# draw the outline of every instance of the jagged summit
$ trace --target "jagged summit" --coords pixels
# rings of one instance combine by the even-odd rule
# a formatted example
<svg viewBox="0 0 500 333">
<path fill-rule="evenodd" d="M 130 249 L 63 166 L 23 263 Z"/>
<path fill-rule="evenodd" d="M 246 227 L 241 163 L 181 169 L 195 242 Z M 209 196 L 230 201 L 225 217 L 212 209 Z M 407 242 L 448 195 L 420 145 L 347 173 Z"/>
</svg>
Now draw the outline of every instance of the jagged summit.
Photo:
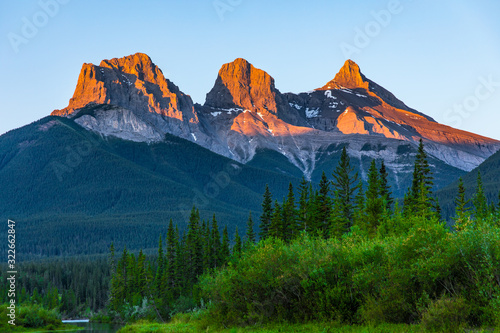
<svg viewBox="0 0 500 333">
<path fill-rule="evenodd" d="M 330 81 L 324 86 L 318 90 L 340 89 L 345 88 L 354 89 L 358 88 L 369 89 L 369 83 L 366 78 L 361 72 L 359 66 L 353 61 L 349 59 L 344 64 L 340 71 L 335 75 L 334 79 Z"/>
<path fill-rule="evenodd" d="M 269 74 L 262 70 L 255 67 L 246 60 L 242 58 L 236 58 L 233 62 L 224 64 L 219 71 L 216 81 L 213 87 L 206 97 L 205 106 L 216 108 L 231 108 L 238 107 L 246 109 L 264 108 L 268 110 L 276 111 L 276 99 L 277 91 L 274 84 L 274 80 Z"/>
<path fill-rule="evenodd" d="M 196 118 L 193 107 L 193 103 L 190 97 L 182 92 L 178 87 L 166 78 L 161 71 L 146 54 L 137 53 L 121 58 L 116 58 L 101 61 L 99 66 L 89 63 L 84 63 L 82 67 L 74 94 L 66 108 L 54 111 L 51 115 L 66 116 L 72 116 L 76 110 L 80 109 L 90 104 L 110 104 L 140 112 L 150 112 L 181 120 Z"/>
<path fill-rule="evenodd" d="M 149 56 L 143 53 L 137 53 L 135 54 L 120 58 L 115 58 L 108 60 L 102 60 L 99 66 L 100 67 L 115 69 L 125 73 L 129 73 L 137 76 L 139 80 L 151 82 L 156 82 L 157 80 L 158 74 L 162 73 L 160 69 L 154 64 Z"/>
<path fill-rule="evenodd" d="M 447 164 L 465 170 L 471 170 L 500 147 L 500 142 L 436 123 L 433 119 L 407 106 L 390 92 L 366 77 L 354 61 L 348 59 L 332 80 L 322 88 L 298 94 L 283 94 L 276 88 L 274 78 L 263 70 L 255 67 L 245 59 L 239 58 L 222 66 L 203 106 L 193 104 L 192 99 L 165 77 L 147 54 L 137 53 L 129 56 L 100 61 L 100 65 L 84 64 L 74 94 L 67 107 L 51 114 L 70 118 L 83 127 L 106 136 L 115 136 L 126 140 L 152 142 L 162 141 L 168 133 L 194 142 L 219 154 L 243 163 L 250 162 L 261 150 L 271 150 L 284 156 L 309 178 L 318 170 L 317 161 L 330 153 L 331 145 L 349 144 L 351 155 L 357 158 L 367 157 L 382 158 L 397 176 L 402 172 L 398 168 L 399 146 L 409 144 L 415 146 L 420 138 L 424 139 L 428 153 Z M 369 148 L 375 141 L 377 147 L 386 147 L 382 151 Z"/>
</svg>

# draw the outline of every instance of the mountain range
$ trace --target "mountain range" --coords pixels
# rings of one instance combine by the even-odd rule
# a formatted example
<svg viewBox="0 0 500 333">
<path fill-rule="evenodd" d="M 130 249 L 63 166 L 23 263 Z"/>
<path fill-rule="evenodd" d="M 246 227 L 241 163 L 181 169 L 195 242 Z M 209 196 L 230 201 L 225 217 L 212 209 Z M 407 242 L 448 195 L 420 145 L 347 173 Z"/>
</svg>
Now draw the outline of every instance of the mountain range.
<svg viewBox="0 0 500 333">
<path fill-rule="evenodd" d="M 249 209 L 258 213 L 265 184 L 269 183 L 275 198 L 282 200 L 289 182 L 297 185 L 302 176 L 316 184 L 324 170 L 329 176 L 338 161 L 342 148 L 346 147 L 352 163 L 364 179 L 371 159 L 385 162 L 394 196 L 402 196 L 410 185 L 414 160 L 419 140 L 424 142 L 437 188 L 443 187 L 477 167 L 500 148 L 499 141 L 439 124 L 432 118 L 406 105 L 387 90 L 365 76 L 356 63 L 348 59 L 333 79 L 317 89 L 297 94 L 280 92 L 269 74 L 240 58 L 222 66 L 204 104 L 197 104 L 166 77 L 146 54 L 137 53 L 126 57 L 102 61 L 99 65 L 83 64 L 74 94 L 66 108 L 53 111 L 51 115 L 25 127 L 9 132 L 0 137 L 0 183 L 2 188 L 0 216 L 24 221 L 19 231 L 32 241 L 25 251 L 33 255 L 72 254 L 57 245 L 60 237 L 73 237 L 78 245 L 78 253 L 102 252 L 110 241 L 125 242 L 135 248 L 152 245 L 170 217 L 182 224 L 192 205 L 196 204 L 207 219 L 214 211 L 233 233 L 236 225 L 243 229 Z M 131 240 L 131 235 L 150 230 L 149 236 Z M 41 226 L 54 231 L 53 236 L 39 235 Z M 101 236 L 89 243 L 86 236 L 93 231 Z"/>
</svg>

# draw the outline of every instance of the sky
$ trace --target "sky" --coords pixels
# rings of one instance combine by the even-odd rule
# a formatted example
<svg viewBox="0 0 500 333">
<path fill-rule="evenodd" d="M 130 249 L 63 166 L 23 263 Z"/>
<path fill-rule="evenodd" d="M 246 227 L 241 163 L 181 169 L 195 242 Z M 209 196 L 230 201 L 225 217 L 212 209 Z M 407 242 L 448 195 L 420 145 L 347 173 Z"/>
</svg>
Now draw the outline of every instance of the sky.
<svg viewBox="0 0 500 333">
<path fill-rule="evenodd" d="M 26 0 L 2 2 L 0 6 L 0 99 L 0 134 L 47 116 L 55 109 L 64 108 L 72 96 L 83 63 L 99 64 L 101 60 L 124 56 L 139 52 L 148 54 L 165 75 L 198 103 L 204 104 L 205 96 L 212 88 L 221 65 L 241 57 L 269 73 L 280 91 L 298 93 L 319 88 L 334 77 L 345 61 L 350 58 L 359 65 L 363 74 L 392 92 L 409 106 L 432 117 L 440 123 L 500 140 L 500 19 L 500 1 L 431 0 L 339 0 L 317 1 L 213 0 L 156 1 L 108 0 Z"/>
</svg>

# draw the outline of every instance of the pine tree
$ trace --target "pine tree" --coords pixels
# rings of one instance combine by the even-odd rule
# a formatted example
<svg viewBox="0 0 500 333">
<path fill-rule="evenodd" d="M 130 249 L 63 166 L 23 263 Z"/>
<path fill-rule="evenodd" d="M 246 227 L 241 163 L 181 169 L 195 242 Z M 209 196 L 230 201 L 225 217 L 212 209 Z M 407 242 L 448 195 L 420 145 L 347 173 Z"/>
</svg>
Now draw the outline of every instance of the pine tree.
<svg viewBox="0 0 500 333">
<path fill-rule="evenodd" d="M 218 225 L 215 214 L 213 215 L 212 224 L 212 231 L 211 229 L 212 235 L 211 240 L 212 244 L 212 248 L 211 252 L 212 256 L 211 264 L 211 268 L 216 268 L 222 266 L 222 263 L 220 259 L 221 247 L 221 242 L 220 233 L 218 227 Z"/>
<path fill-rule="evenodd" d="M 271 224 L 271 220 L 273 215 L 272 200 L 272 196 L 268 184 L 266 184 L 265 191 L 263 197 L 262 208 L 263 212 L 260 218 L 260 239 L 264 239 L 268 237 L 269 228 Z"/>
<path fill-rule="evenodd" d="M 348 222 L 348 231 L 353 224 L 353 200 L 354 192 L 359 188 L 358 179 L 358 173 L 356 172 L 352 175 L 354 168 L 350 164 L 350 159 L 344 146 L 342 151 L 340 161 L 333 174 L 334 180 L 332 183 L 336 192 L 338 193 L 338 200 L 345 218 Z"/>
<path fill-rule="evenodd" d="M 203 235 L 202 239 L 203 247 L 203 269 L 204 271 L 210 268 L 211 267 L 212 253 L 211 254 L 212 247 L 212 243 L 210 225 L 209 221 L 205 222 L 204 220 L 202 224 Z"/>
<path fill-rule="evenodd" d="M 128 275 L 127 268 L 128 252 L 125 246 L 121 257 L 118 261 L 116 271 L 111 280 L 110 297 L 110 302 L 111 308 L 115 311 L 120 311 L 121 308 L 127 296 Z"/>
<path fill-rule="evenodd" d="M 330 219 L 332 212 L 332 204 L 331 199 L 329 195 L 330 191 L 330 182 L 327 178 L 325 172 L 323 172 L 319 185 L 319 191 L 314 200 L 313 207 L 313 215 L 311 218 L 311 224 L 310 233 L 315 234 L 319 233 L 326 237 L 328 233 L 328 229 L 330 224 Z"/>
<path fill-rule="evenodd" d="M 407 215 L 413 213 L 422 216 L 430 216 L 432 207 L 435 209 L 435 202 L 432 196 L 433 177 L 427 159 L 427 155 L 425 152 L 422 139 L 420 139 L 414 167 L 412 185 L 405 199 L 405 214 Z"/>
<path fill-rule="evenodd" d="M 476 219 L 480 220 L 486 218 L 488 215 L 488 205 L 486 197 L 483 189 L 483 185 L 480 172 L 478 169 L 477 182 L 477 187 L 476 192 L 473 198 L 473 203 L 475 208 L 474 212 Z"/>
<path fill-rule="evenodd" d="M 309 200 L 310 192 L 309 187 L 310 189 L 310 183 L 303 177 L 300 184 L 299 189 L 299 205 L 297 215 L 297 222 L 298 230 L 301 231 L 303 230 L 308 231 L 308 225 L 310 218 L 310 207 Z"/>
<path fill-rule="evenodd" d="M 368 187 L 366 193 L 366 207 L 365 211 L 366 217 L 366 222 L 365 229 L 371 234 L 375 233 L 377 228 L 380 223 L 380 220 L 382 216 L 383 206 L 383 200 L 380 195 L 381 191 L 381 182 L 379 178 L 379 173 L 376 166 L 375 160 L 372 160 L 370 166 L 368 174 Z"/>
<path fill-rule="evenodd" d="M 165 274 L 165 268 L 162 238 L 160 234 L 159 238 L 158 251 L 157 268 L 155 277 L 154 282 L 155 291 L 155 295 L 157 298 L 161 298 L 165 296 L 165 285 L 163 279 Z"/>
<path fill-rule="evenodd" d="M 388 173 L 386 169 L 384 161 L 382 159 L 380 170 L 379 168 L 380 178 L 380 196 L 385 200 L 386 206 L 387 211 L 390 211 L 394 200 L 392 197 L 392 193 L 390 189 L 391 187 L 388 183 Z"/>
<path fill-rule="evenodd" d="M 140 305 L 143 298 L 147 296 L 146 290 L 148 286 L 146 278 L 146 259 L 143 253 L 142 249 L 141 249 L 137 258 L 135 266 L 134 275 L 135 283 L 134 281 L 135 289 L 131 290 L 131 294 L 135 294 L 138 295 L 138 299 L 135 303 L 135 305 Z"/>
<path fill-rule="evenodd" d="M 226 263 L 230 256 L 229 242 L 229 238 L 227 226 L 225 226 L 223 230 L 222 243 L 220 251 L 220 261 L 223 265 Z"/>
<path fill-rule="evenodd" d="M 271 226 L 270 224 L 268 235 L 269 237 L 273 237 L 281 239 L 283 234 L 282 231 L 282 221 L 283 223 L 282 214 L 282 210 L 277 200 L 275 200 L 275 204 L 271 221 Z"/>
<path fill-rule="evenodd" d="M 164 278 L 167 289 L 174 290 L 176 285 L 175 283 L 176 263 L 176 251 L 178 247 L 178 235 L 174 228 L 172 219 L 170 219 L 167 231 L 167 243 L 165 263 L 166 269 L 165 268 L 166 273 Z"/>
<path fill-rule="evenodd" d="M 283 239 L 287 242 L 291 241 L 296 234 L 297 224 L 297 214 L 295 204 L 295 199 L 293 187 L 292 183 L 289 183 L 288 194 L 286 199 L 283 204 L 282 215 L 282 228 Z"/>
<path fill-rule="evenodd" d="M 360 182 L 359 188 L 357 193 L 354 199 L 354 225 L 358 225 L 362 229 L 366 227 L 366 221 L 367 217 L 365 211 L 366 213 L 365 200 L 365 194 L 363 188 L 363 184 L 364 183 Z M 331 216 L 335 217 L 339 214 L 337 211 L 336 213 Z"/>
<path fill-rule="evenodd" d="M 242 244 L 241 239 L 238 232 L 238 228 L 236 225 L 235 232 L 234 242 L 233 251 L 233 255 L 237 255 L 241 254 L 242 250 Z"/>
<path fill-rule="evenodd" d="M 256 238 L 253 228 L 253 221 L 251 212 L 250 211 L 249 216 L 247 222 L 246 237 L 245 246 L 247 246 L 250 244 L 255 244 Z"/>
<path fill-rule="evenodd" d="M 457 197 L 455 199 L 455 218 L 456 223 L 463 222 L 466 218 L 467 212 L 470 208 L 465 206 L 470 202 L 470 198 L 469 200 L 465 200 L 465 193 L 466 191 L 464 186 L 462 177 L 460 177 L 459 180 Z"/>
<path fill-rule="evenodd" d="M 199 211 L 193 207 L 189 221 L 188 226 L 188 230 L 186 240 L 185 250 L 186 260 L 186 270 L 188 274 L 187 281 L 187 286 L 192 286 L 196 281 L 198 276 L 202 274 L 203 270 L 203 261 L 202 246 L 200 234 L 200 222 Z"/>
<path fill-rule="evenodd" d="M 323 236 L 335 237 L 339 237 L 350 230 L 350 221 L 346 217 L 343 204 L 339 196 L 338 191 L 334 191 L 333 202 L 333 207 L 329 221 L 330 221 L 328 233 Z"/>
<path fill-rule="evenodd" d="M 180 235 L 177 224 L 175 228 L 175 232 L 177 239 L 177 247 L 175 253 L 176 253 L 175 272 L 175 279 L 174 277 L 175 288 L 173 291 L 173 298 L 175 299 L 179 297 L 184 291 L 186 286 L 186 265 L 185 242 L 185 238 L 184 234 Z"/>
</svg>

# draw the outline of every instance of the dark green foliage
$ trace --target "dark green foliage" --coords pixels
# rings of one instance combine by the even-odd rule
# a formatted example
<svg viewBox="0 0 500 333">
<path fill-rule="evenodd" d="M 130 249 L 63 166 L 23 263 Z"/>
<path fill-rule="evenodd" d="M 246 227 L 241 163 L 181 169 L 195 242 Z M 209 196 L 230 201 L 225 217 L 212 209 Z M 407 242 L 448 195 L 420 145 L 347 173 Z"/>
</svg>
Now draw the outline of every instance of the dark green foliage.
<svg viewBox="0 0 500 333">
<path fill-rule="evenodd" d="M 354 171 L 354 167 L 350 163 L 350 159 L 344 146 L 341 156 L 340 161 L 333 173 L 333 179 L 332 183 L 335 191 L 337 192 L 338 198 L 338 202 L 341 206 L 344 216 L 348 223 L 347 228 L 348 230 L 352 226 L 354 213 L 353 210 L 353 206 L 354 192 L 359 188 L 358 177 L 358 173 Z"/>
<path fill-rule="evenodd" d="M 390 210 L 394 201 L 393 197 L 392 199 L 392 194 L 390 189 L 391 187 L 389 184 L 388 178 L 388 174 L 386 169 L 384 161 L 382 159 L 380 170 L 379 168 L 380 178 L 380 196 L 382 197 L 386 204 L 386 210 Z"/>
<path fill-rule="evenodd" d="M 198 305 L 200 301 L 198 288 L 196 284 L 203 273 L 222 268 L 231 257 L 227 225 L 224 229 L 221 239 L 215 214 L 212 219 L 212 228 L 204 221 L 200 223 L 198 210 L 193 206 L 188 223 L 188 229 L 186 235 L 180 236 L 177 228 L 170 219 L 165 240 L 160 236 L 157 255 L 149 259 L 141 250 L 138 254 L 130 253 L 125 247 L 116 265 L 116 269 L 112 273 L 108 311 L 126 321 L 146 318 L 164 321 L 168 319 L 172 313 L 188 310 Z M 236 229 L 235 242 L 233 253 L 235 257 L 241 255 L 242 251 L 241 240 Z M 68 299 L 68 309 L 71 305 L 71 291 L 63 299 Z M 255 243 L 255 235 L 250 233 L 251 238 Z M 245 247 L 251 248 L 249 241 Z"/>
<path fill-rule="evenodd" d="M 108 300 L 110 277 L 110 266 L 109 259 L 104 256 L 97 257 L 57 258 L 49 260 L 40 260 L 36 262 L 22 262 L 17 264 L 18 274 L 16 284 L 17 296 L 17 305 L 27 303 L 40 305 L 47 310 L 55 309 L 67 317 L 73 316 L 88 309 L 96 312 L 104 307 Z M 8 268 L 3 266 L 0 272 L 0 303 L 8 302 L 7 274 Z"/>
<path fill-rule="evenodd" d="M 380 194 L 382 194 L 381 187 L 381 180 L 376 165 L 375 160 L 372 160 L 368 174 L 368 187 L 366 192 L 365 215 L 365 223 L 360 226 L 371 234 L 375 233 L 378 226 L 382 217 L 383 210 L 384 206 L 384 197 Z"/>
<path fill-rule="evenodd" d="M 476 219 L 483 219 L 487 217 L 488 213 L 488 205 L 486 197 L 484 193 L 483 187 L 483 183 L 481 178 L 481 174 L 479 170 L 478 169 L 477 177 L 477 181 L 476 192 L 473 198 L 473 203 L 475 208 L 474 213 Z"/>
<path fill-rule="evenodd" d="M 211 300 L 210 317 L 223 325 L 249 325 L 265 322 L 278 322 L 339 321 L 352 324 L 413 323 L 422 320 L 424 326 L 433 329 L 453 330 L 464 326 L 491 325 L 499 314 L 497 296 L 500 292 L 500 267 L 494 259 L 500 257 L 500 230 L 496 220 L 468 227 L 462 231 L 452 233 L 434 217 L 404 217 L 398 213 L 398 220 L 389 223 L 408 227 L 398 229 L 398 234 L 368 238 L 355 225 L 350 233 L 340 238 L 322 239 L 304 234 L 289 244 L 274 238 L 261 241 L 253 251 L 246 252 L 232 265 L 210 275 L 205 275 L 200 283 L 205 298 Z"/>
<path fill-rule="evenodd" d="M 256 240 L 256 236 L 253 229 L 253 221 L 251 212 L 250 211 L 249 216 L 247 222 L 246 233 L 246 237 L 245 244 L 246 246 L 255 244 Z"/>
<path fill-rule="evenodd" d="M 261 239 L 267 238 L 272 217 L 273 216 L 272 197 L 268 184 L 265 185 L 265 191 L 263 196 L 262 209 L 262 214 L 260 218 L 260 232 L 259 234 Z"/>
<path fill-rule="evenodd" d="M 455 206 L 456 204 L 455 213 L 455 223 L 459 223 L 459 224 L 464 222 L 467 216 L 467 212 L 469 211 L 469 207 L 467 207 L 467 205 L 470 201 L 470 199 L 466 200 L 465 197 L 465 188 L 463 182 L 462 177 L 459 178 L 458 189 L 458 193 L 455 199 Z"/>
<path fill-rule="evenodd" d="M 275 202 L 271 223 L 269 230 L 268 236 L 278 238 L 282 238 L 283 236 L 283 226 L 282 209 L 277 200 Z"/>
<path fill-rule="evenodd" d="M 466 198 L 473 198 L 473 197 L 477 190 L 477 178 L 478 172 L 480 172 L 483 187 L 483 191 L 489 203 L 499 204 L 500 172 L 500 151 L 498 151 L 487 159 L 476 168 L 468 173 L 462 176 L 464 186 L 466 190 Z M 456 180 L 444 188 L 436 191 L 436 194 L 439 199 L 442 209 L 444 218 L 451 220 L 455 212 L 455 205 L 454 201 L 458 185 L 458 176 Z"/>
<path fill-rule="evenodd" d="M 288 194 L 283 204 L 282 209 L 282 238 L 288 242 L 292 239 L 297 235 L 297 212 L 295 204 L 295 199 L 293 185 L 290 183 L 288 187 Z"/>
<path fill-rule="evenodd" d="M 20 249 L 19 258 L 24 260 L 35 259 L 41 256 L 64 256 L 106 253 L 111 242 L 121 250 L 126 245 L 132 251 L 153 249 L 157 246 L 158 234 L 166 232 L 166 223 L 171 218 L 179 225 L 180 231 L 187 231 L 187 226 L 183 223 L 188 219 L 191 207 L 196 203 L 200 211 L 200 217 L 205 219 L 215 214 L 230 226 L 232 232 L 237 224 L 243 231 L 249 210 L 260 213 L 261 195 L 266 183 L 271 184 L 279 198 L 286 194 L 286 186 L 289 182 L 298 183 L 301 176 L 290 175 L 241 164 L 212 152 L 186 140 L 167 135 L 164 142 L 154 143 L 141 143 L 122 140 L 111 137 L 103 138 L 77 125 L 73 120 L 59 117 L 47 117 L 32 124 L 0 136 L 0 184 L 9 184 L 0 192 L 0 219 L 16 219 L 18 236 L 25 245 Z"/>
<path fill-rule="evenodd" d="M 323 172 L 319 185 L 319 189 L 318 193 L 314 196 L 314 200 L 311 205 L 313 206 L 311 220 L 309 231 L 311 233 L 320 233 L 326 237 L 328 233 L 328 229 L 330 225 L 330 221 L 332 210 L 332 202 L 330 196 L 330 182 L 326 176 L 327 175 Z"/>
<path fill-rule="evenodd" d="M 227 226 L 225 226 L 223 230 L 222 241 L 220 252 L 220 260 L 223 266 L 226 262 L 227 262 L 230 256 L 229 236 Z"/>
<path fill-rule="evenodd" d="M 305 178 L 303 177 L 300 184 L 299 191 L 299 204 L 297 212 L 297 224 L 298 230 L 306 230 L 310 229 L 310 225 L 312 212 L 312 199 L 310 203 L 310 198 L 312 190 L 310 190 L 311 186 L 310 182 L 307 182 Z"/>
<path fill-rule="evenodd" d="M 235 233 L 233 250 L 233 254 L 240 255 L 242 251 L 242 244 L 241 239 L 238 232 L 238 228 L 236 226 Z"/>
<path fill-rule="evenodd" d="M 418 150 L 414 166 L 412 185 L 405 197 L 404 204 L 404 211 L 406 215 L 415 214 L 422 216 L 430 216 L 433 212 L 433 208 L 435 208 L 435 201 L 432 196 L 433 176 L 428 161 L 427 155 L 425 152 L 422 139 L 420 139 Z"/>
</svg>

